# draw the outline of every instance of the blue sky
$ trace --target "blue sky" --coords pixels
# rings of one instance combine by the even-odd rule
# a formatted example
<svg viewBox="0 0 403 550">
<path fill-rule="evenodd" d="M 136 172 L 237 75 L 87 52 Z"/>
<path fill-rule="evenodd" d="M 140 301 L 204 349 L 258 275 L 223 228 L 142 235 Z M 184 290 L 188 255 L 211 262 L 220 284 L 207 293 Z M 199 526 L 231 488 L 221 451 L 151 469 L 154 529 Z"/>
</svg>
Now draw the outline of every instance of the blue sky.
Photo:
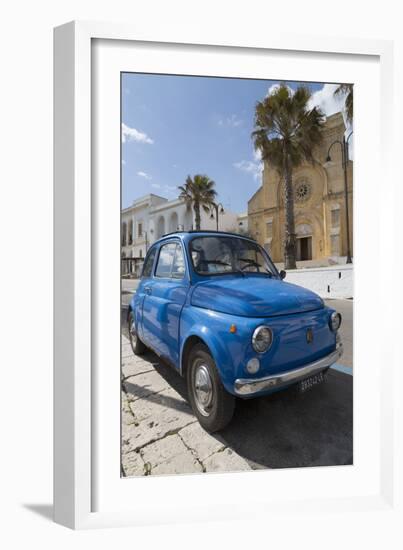
<svg viewBox="0 0 403 550">
<path fill-rule="evenodd" d="M 178 196 L 177 186 L 183 184 L 188 174 L 206 174 L 215 181 L 219 200 L 227 208 L 239 213 L 247 211 L 247 201 L 261 185 L 261 162 L 254 152 L 251 137 L 255 102 L 261 100 L 278 81 L 216 78 L 123 73 L 122 81 L 122 207 L 126 208 L 137 198 L 151 192 L 172 199 Z M 316 84 L 308 84 L 313 93 L 312 104 L 319 105 L 328 116 L 341 109 L 342 100 L 333 98 L 334 84 Z M 288 82 L 294 88 L 299 84 Z"/>
</svg>

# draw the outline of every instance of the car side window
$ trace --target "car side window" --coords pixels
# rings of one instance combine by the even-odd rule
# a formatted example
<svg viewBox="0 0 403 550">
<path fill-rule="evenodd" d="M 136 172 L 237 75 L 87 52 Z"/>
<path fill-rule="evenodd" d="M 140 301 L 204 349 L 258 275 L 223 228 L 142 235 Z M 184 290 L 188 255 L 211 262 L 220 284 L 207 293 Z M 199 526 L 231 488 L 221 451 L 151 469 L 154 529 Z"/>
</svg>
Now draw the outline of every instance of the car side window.
<svg viewBox="0 0 403 550">
<path fill-rule="evenodd" d="M 150 251 L 150 252 L 146 258 L 144 265 L 142 274 L 142 278 L 147 277 L 147 278 L 151 276 L 152 270 L 153 265 L 156 252 L 156 248 L 155 248 Z"/>
<path fill-rule="evenodd" d="M 172 269 L 172 278 L 181 279 L 184 277 L 185 273 L 185 262 L 183 250 L 181 245 L 180 244 L 176 244 L 175 254 Z"/>
<path fill-rule="evenodd" d="M 175 254 L 176 244 L 174 243 L 169 243 L 160 247 L 160 251 L 158 261 L 155 273 L 155 277 L 168 278 L 172 277 L 171 276 L 172 267 Z"/>
</svg>

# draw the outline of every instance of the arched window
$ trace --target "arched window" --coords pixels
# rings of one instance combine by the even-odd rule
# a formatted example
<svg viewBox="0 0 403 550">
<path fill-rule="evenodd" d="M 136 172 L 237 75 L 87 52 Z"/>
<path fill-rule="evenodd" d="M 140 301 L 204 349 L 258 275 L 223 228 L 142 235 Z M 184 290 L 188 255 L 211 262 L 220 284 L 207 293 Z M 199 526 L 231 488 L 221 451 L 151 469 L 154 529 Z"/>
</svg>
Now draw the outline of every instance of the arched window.
<svg viewBox="0 0 403 550">
<path fill-rule="evenodd" d="M 169 232 L 174 232 L 178 230 L 178 215 L 176 212 L 172 212 L 170 217 L 169 226 Z"/>
<path fill-rule="evenodd" d="M 127 226 L 126 222 L 123 222 L 122 225 L 121 241 L 121 245 L 124 246 L 126 246 Z"/>
<path fill-rule="evenodd" d="M 160 216 L 157 223 L 157 238 L 159 238 L 163 236 L 166 233 L 165 228 L 165 218 L 162 216 Z"/>
</svg>

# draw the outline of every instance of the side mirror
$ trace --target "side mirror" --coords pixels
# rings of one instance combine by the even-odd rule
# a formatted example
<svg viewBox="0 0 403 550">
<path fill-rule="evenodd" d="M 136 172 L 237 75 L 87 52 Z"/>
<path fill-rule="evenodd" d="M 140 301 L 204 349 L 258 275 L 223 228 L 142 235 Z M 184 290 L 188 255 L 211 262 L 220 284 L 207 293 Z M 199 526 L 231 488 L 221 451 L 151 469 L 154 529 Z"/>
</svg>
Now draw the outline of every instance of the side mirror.
<svg viewBox="0 0 403 550">
<path fill-rule="evenodd" d="M 282 280 L 285 279 L 286 275 L 286 271 L 285 270 L 281 270 L 279 274 L 280 275 L 280 279 Z"/>
</svg>

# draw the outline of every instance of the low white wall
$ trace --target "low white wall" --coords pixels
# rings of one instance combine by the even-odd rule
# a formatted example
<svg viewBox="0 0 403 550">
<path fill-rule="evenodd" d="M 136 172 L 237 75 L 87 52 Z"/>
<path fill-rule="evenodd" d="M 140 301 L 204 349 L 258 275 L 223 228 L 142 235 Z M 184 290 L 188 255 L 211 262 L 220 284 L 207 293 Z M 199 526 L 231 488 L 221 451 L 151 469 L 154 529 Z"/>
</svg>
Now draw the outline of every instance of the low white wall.
<svg viewBox="0 0 403 550">
<path fill-rule="evenodd" d="M 353 298 L 353 266 L 349 264 L 347 265 L 340 265 L 328 267 L 303 269 L 291 270 L 287 271 L 286 281 L 292 283 L 296 284 L 309 289 L 317 293 L 323 298 Z"/>
</svg>

